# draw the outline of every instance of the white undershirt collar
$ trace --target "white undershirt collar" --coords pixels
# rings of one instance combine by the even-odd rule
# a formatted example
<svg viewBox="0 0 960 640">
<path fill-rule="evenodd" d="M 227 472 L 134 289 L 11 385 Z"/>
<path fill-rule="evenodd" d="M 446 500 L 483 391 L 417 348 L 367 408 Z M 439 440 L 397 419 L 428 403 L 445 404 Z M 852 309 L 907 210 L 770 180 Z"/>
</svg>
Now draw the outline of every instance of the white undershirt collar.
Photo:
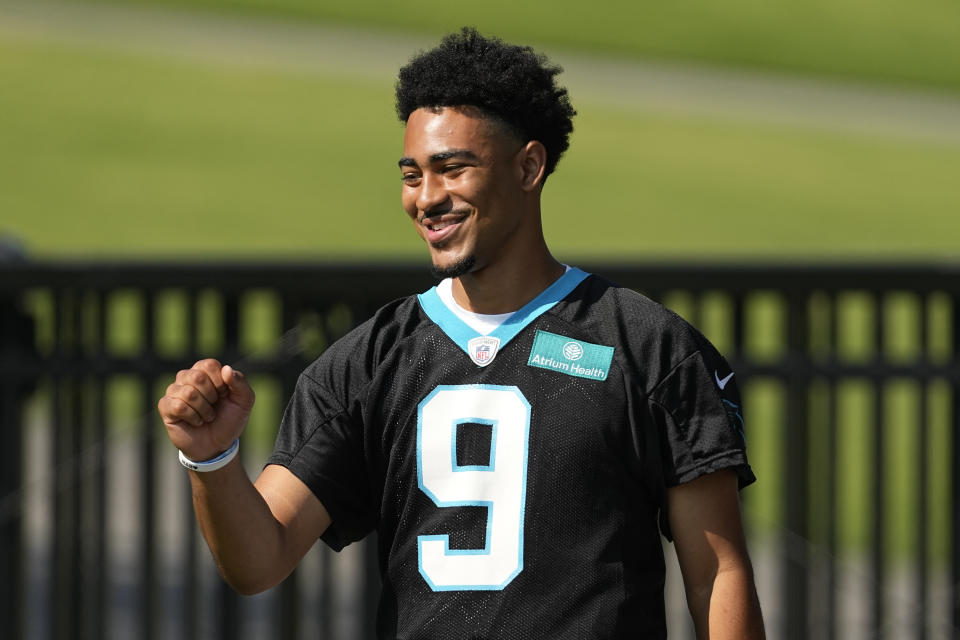
<svg viewBox="0 0 960 640">
<path fill-rule="evenodd" d="M 446 278 L 439 283 L 436 288 L 438 296 L 445 306 L 471 328 L 481 335 L 488 335 L 514 314 L 517 310 L 498 314 L 483 314 L 472 312 L 461 307 L 455 300 L 452 293 L 452 278 Z M 564 265 L 566 273 L 571 267 Z"/>
</svg>

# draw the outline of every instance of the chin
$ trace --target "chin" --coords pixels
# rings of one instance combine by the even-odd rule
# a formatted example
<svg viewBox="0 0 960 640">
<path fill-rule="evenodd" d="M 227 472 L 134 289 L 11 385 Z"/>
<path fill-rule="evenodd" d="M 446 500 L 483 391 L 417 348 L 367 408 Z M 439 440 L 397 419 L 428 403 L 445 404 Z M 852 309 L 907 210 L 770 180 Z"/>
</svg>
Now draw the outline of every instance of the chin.
<svg viewBox="0 0 960 640">
<path fill-rule="evenodd" d="M 431 268 L 431 272 L 437 279 L 452 278 L 456 278 L 466 274 L 473 270 L 477 259 L 472 255 L 468 255 L 444 264 L 438 264 L 434 262 Z"/>
</svg>

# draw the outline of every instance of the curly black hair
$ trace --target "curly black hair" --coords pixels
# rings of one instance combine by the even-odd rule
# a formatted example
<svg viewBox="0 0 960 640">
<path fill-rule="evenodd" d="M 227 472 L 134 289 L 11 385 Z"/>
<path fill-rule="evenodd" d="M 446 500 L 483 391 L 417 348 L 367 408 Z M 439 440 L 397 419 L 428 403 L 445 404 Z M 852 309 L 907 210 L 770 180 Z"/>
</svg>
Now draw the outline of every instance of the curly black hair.
<svg viewBox="0 0 960 640">
<path fill-rule="evenodd" d="M 406 122 L 412 112 L 419 108 L 470 106 L 501 121 L 522 141 L 538 140 L 547 150 L 546 176 L 550 174 L 569 145 L 569 136 L 573 129 L 572 118 L 576 113 L 571 104 L 566 89 L 555 84 L 555 76 L 562 71 L 561 67 L 551 64 L 544 55 L 536 53 L 531 47 L 512 45 L 494 37 L 488 38 L 481 35 L 473 28 L 465 27 L 459 32 L 446 35 L 436 48 L 418 54 L 400 70 L 396 87 L 396 110 L 401 121 Z"/>
</svg>

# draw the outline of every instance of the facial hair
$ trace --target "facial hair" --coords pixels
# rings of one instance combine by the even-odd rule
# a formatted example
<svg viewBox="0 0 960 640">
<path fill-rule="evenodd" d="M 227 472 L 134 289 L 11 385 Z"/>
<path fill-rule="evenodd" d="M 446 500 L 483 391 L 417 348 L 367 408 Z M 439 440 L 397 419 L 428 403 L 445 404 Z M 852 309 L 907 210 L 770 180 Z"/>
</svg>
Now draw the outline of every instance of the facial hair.
<svg viewBox="0 0 960 640">
<path fill-rule="evenodd" d="M 465 275 L 474 269 L 476 261 L 475 256 L 469 255 L 459 259 L 455 262 L 447 266 L 443 267 L 433 264 L 431 267 L 431 273 L 436 279 L 455 278 Z"/>
</svg>

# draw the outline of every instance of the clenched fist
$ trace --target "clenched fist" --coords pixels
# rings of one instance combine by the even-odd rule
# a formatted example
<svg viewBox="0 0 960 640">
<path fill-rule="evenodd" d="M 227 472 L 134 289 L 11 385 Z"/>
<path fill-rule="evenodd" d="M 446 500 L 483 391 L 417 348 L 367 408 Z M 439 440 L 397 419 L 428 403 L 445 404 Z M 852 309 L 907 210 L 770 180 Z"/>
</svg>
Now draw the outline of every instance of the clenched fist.
<svg viewBox="0 0 960 640">
<path fill-rule="evenodd" d="M 223 452 L 239 437 L 245 427 L 255 400 L 255 394 L 242 373 L 213 359 L 199 360 L 190 370 L 181 370 L 158 403 L 158 409 L 173 444 L 190 460 L 201 461 L 211 459 Z"/>
</svg>

